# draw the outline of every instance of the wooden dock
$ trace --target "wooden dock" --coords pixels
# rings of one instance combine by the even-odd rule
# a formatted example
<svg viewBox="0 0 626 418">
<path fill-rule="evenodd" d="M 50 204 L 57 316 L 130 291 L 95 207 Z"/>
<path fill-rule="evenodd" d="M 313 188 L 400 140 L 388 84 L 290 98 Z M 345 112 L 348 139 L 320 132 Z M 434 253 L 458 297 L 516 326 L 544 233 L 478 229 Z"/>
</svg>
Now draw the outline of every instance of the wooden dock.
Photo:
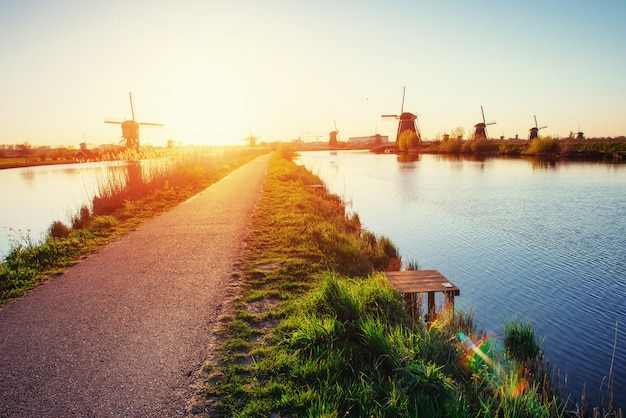
<svg viewBox="0 0 626 418">
<path fill-rule="evenodd" d="M 427 307 L 426 322 L 431 323 L 441 314 L 436 311 L 435 294 L 441 292 L 444 296 L 444 302 L 443 311 L 454 312 L 454 297 L 460 295 L 460 291 L 458 287 L 451 282 L 437 270 L 417 270 L 411 271 L 384 272 L 391 286 L 402 293 L 407 305 L 407 311 L 415 320 L 419 312 L 418 299 L 419 294 L 427 294 Z"/>
</svg>

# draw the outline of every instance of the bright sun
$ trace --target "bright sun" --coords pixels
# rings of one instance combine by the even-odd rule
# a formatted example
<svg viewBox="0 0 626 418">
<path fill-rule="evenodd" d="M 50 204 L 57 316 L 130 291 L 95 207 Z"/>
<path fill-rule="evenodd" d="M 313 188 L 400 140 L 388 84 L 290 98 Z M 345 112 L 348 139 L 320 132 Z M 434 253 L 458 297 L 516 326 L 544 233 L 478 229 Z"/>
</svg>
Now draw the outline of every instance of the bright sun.
<svg viewBox="0 0 626 418">
<path fill-rule="evenodd" d="M 236 78 L 225 71 L 213 68 L 197 69 L 183 70 L 178 78 L 171 86 L 167 110 L 167 125 L 171 131 L 172 138 L 176 141 L 181 141 L 185 144 L 208 145 L 228 144 L 235 145 L 240 145 L 248 129 L 249 117 L 241 85 Z"/>
</svg>

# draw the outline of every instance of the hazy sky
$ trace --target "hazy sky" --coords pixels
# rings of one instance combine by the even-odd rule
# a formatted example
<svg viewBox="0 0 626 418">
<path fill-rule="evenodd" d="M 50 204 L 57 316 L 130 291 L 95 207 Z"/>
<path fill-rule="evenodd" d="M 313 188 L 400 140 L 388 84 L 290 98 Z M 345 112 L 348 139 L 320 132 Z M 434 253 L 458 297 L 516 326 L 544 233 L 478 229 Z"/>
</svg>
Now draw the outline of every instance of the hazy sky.
<svg viewBox="0 0 626 418">
<path fill-rule="evenodd" d="M 122 119 L 131 117 L 128 92 L 132 90 L 137 121 L 166 123 L 164 128 L 141 127 L 141 141 L 161 146 L 169 137 L 184 143 L 237 144 L 251 132 L 265 140 L 313 139 L 317 135 L 326 140 L 336 121 L 340 140 L 379 133 L 395 139 L 396 121 L 380 119 L 381 114 L 400 113 L 403 86 L 407 87 L 404 110 L 420 114 L 420 127 L 424 138 L 431 138 L 462 126 L 467 135 L 481 118 L 480 105 L 484 106 L 486 118 L 498 122 L 489 128 L 490 137 L 526 137 L 536 114 L 540 125 L 549 125 L 541 134 L 565 136 L 579 129 L 588 137 L 625 135 L 626 127 L 626 4 L 623 0 L 573 1 L 408 1 L 188 0 L 166 1 L 2 0 L 0 4 L 0 144 L 29 142 L 33 145 L 75 145 L 83 141 L 96 144 L 119 141 L 120 126 L 103 123 L 105 118 Z"/>
</svg>

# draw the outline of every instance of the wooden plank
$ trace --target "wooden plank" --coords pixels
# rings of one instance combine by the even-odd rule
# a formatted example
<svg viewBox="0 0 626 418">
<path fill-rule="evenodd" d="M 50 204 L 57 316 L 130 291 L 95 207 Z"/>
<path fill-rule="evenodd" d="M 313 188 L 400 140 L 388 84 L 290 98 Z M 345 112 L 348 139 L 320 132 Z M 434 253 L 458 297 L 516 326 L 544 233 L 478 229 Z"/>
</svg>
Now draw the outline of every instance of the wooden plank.
<svg viewBox="0 0 626 418">
<path fill-rule="evenodd" d="M 460 295 L 460 290 L 442 274 L 436 270 L 418 270 L 414 271 L 384 272 L 390 284 L 401 293 L 416 293 L 439 292 L 448 292 L 455 296 Z"/>
</svg>

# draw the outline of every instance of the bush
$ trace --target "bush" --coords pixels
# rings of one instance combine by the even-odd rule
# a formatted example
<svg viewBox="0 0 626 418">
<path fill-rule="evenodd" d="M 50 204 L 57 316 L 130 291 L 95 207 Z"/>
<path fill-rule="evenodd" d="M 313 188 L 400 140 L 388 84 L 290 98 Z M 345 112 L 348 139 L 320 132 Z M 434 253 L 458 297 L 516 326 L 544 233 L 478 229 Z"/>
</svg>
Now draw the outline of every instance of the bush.
<svg viewBox="0 0 626 418">
<path fill-rule="evenodd" d="M 119 221 L 113 216 L 96 216 L 91 223 L 90 228 L 92 232 L 96 235 L 101 235 L 109 232 L 119 224 Z"/>
<path fill-rule="evenodd" d="M 461 153 L 464 141 L 461 139 L 454 139 L 450 138 L 447 140 L 445 140 L 441 142 L 440 149 L 441 152 L 452 153 Z"/>
<path fill-rule="evenodd" d="M 398 142 L 399 150 L 404 152 L 409 150 L 414 149 L 419 147 L 419 138 L 415 132 L 410 130 L 404 130 L 400 135 Z"/>
<path fill-rule="evenodd" d="M 290 145 L 281 144 L 277 149 L 277 153 L 284 159 L 288 161 L 292 161 L 294 156 L 295 156 L 295 149 Z"/>
<path fill-rule="evenodd" d="M 549 137 L 534 138 L 525 153 L 532 155 L 553 154 L 560 154 L 560 144 L 558 139 Z"/>
<path fill-rule="evenodd" d="M 66 238 L 70 235 L 71 229 L 63 223 L 59 221 L 54 221 L 51 225 L 48 231 L 48 235 L 53 238 Z"/>
<path fill-rule="evenodd" d="M 378 237 L 374 234 L 368 231 L 363 231 L 361 235 L 361 251 L 369 259 L 375 271 L 389 271 L 400 270 L 401 262 L 397 249 L 391 240 L 384 236 Z"/>
<path fill-rule="evenodd" d="M 72 220 L 72 228 L 77 230 L 85 228 L 88 226 L 91 220 L 91 213 L 89 207 L 83 205 L 80 210 L 78 215 Z"/>
</svg>

